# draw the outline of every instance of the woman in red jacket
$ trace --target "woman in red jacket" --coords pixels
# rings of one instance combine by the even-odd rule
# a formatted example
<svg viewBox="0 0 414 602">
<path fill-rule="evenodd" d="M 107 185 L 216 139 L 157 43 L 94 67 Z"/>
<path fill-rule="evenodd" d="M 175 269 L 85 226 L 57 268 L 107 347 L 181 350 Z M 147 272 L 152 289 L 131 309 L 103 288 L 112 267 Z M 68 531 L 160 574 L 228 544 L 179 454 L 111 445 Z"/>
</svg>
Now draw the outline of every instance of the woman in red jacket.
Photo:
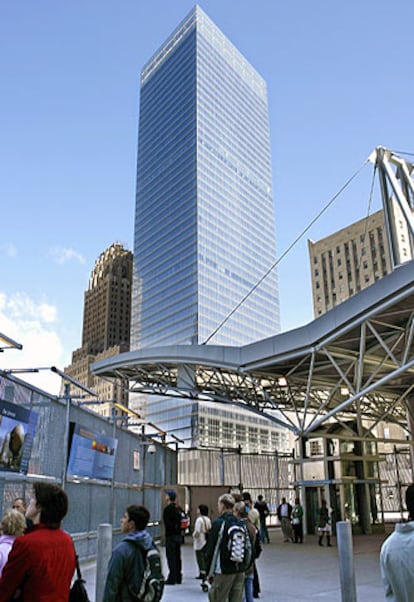
<svg viewBox="0 0 414 602">
<path fill-rule="evenodd" d="M 0 602 L 7 602 L 20 593 L 24 602 L 68 602 L 70 587 L 75 568 L 75 552 L 71 537 L 60 528 L 62 520 L 67 513 L 68 505 L 68 499 L 66 494 L 58 485 L 40 482 L 34 484 L 34 496 L 30 501 L 25 516 L 33 521 L 34 527 L 26 534 L 17 538 L 14 543 L 0 579 Z"/>
</svg>

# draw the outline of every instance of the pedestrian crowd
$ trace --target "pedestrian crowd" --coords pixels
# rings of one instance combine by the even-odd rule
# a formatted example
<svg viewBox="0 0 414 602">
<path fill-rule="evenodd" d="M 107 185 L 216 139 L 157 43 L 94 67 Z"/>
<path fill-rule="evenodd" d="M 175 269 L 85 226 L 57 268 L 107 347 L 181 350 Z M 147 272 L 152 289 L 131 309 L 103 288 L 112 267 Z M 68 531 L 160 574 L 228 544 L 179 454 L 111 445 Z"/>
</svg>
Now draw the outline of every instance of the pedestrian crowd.
<svg viewBox="0 0 414 602">
<path fill-rule="evenodd" d="M 58 485 L 38 482 L 33 485 L 33 494 L 27 507 L 24 499 L 16 498 L 11 507 L 4 511 L 0 525 L 0 602 L 20 601 L 27 602 L 65 602 L 72 601 L 74 572 L 78 564 L 72 539 L 60 526 L 68 510 L 68 497 Z M 218 498 L 216 520 L 210 521 L 208 505 L 200 504 L 192 533 L 194 549 L 202 590 L 208 592 L 209 602 L 251 602 L 260 596 L 260 582 L 256 561 L 262 552 L 262 544 L 270 543 L 266 520 L 270 513 L 268 505 L 261 494 L 253 505 L 250 492 L 226 493 Z M 148 509 L 141 505 L 128 505 L 120 521 L 123 539 L 113 550 L 108 567 L 102 602 L 129 602 L 133 599 L 150 600 L 154 602 L 161 600 L 165 586 L 181 585 L 183 577 L 182 572 L 181 547 L 183 540 L 183 525 L 187 526 L 187 518 L 179 504 L 174 490 L 166 490 L 163 517 L 168 575 L 164 578 L 160 552 L 147 528 L 150 517 Z M 412 559 L 414 555 L 414 483 L 406 489 L 407 520 L 397 524 L 394 532 L 383 544 L 380 556 L 380 568 L 385 590 L 385 599 L 397 602 L 413 602 L 414 574 Z M 277 509 L 284 542 L 303 543 L 303 523 L 304 511 L 297 497 L 293 506 L 283 497 Z M 332 510 L 323 498 L 316 517 L 319 546 L 331 546 L 332 522 Z"/>
</svg>

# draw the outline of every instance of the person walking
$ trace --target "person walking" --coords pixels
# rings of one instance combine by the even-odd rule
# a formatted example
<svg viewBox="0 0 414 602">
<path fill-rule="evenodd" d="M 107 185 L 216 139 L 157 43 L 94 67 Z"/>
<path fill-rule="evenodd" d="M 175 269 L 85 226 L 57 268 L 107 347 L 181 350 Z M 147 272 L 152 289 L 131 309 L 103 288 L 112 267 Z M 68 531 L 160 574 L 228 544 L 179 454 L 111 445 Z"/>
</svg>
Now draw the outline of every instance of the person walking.
<svg viewBox="0 0 414 602">
<path fill-rule="evenodd" d="M 260 515 L 257 509 L 253 507 L 252 499 L 251 498 L 251 494 L 247 491 L 242 492 L 242 498 L 248 508 L 249 508 L 248 513 L 248 517 L 250 521 L 256 528 L 258 531 L 260 528 Z"/>
<path fill-rule="evenodd" d="M 207 575 L 207 570 L 205 554 L 206 552 L 207 539 L 211 526 L 211 521 L 208 515 L 208 507 L 204 504 L 199 504 L 197 511 L 197 516 L 194 527 L 193 536 L 193 546 L 196 556 L 197 563 L 199 571 L 199 575 L 195 578 L 205 580 Z"/>
<path fill-rule="evenodd" d="M 26 515 L 33 521 L 34 527 L 31 531 L 15 539 L 0 579 L 0 602 L 8 602 L 19 593 L 24 602 L 38 602 L 42 600 L 54 602 L 68 602 L 70 587 L 76 564 L 74 546 L 71 537 L 61 529 L 61 522 L 68 510 L 68 499 L 66 493 L 56 484 L 41 482 L 36 482 L 33 487 L 34 493 L 27 508 Z"/>
<path fill-rule="evenodd" d="M 132 598 L 132 592 L 138 592 L 144 574 L 146 553 L 151 549 L 156 547 L 150 534 L 146 528 L 151 514 L 146 507 L 141 505 L 129 505 L 120 520 L 121 530 L 125 537 L 114 549 L 109 562 L 103 598 L 103 602 L 129 602 Z"/>
<path fill-rule="evenodd" d="M 16 509 L 7 509 L 5 512 L 1 520 L 0 527 L 0 531 L 2 534 L 0 537 L 0 576 L 1 578 L 2 570 L 6 563 L 15 538 L 23 534 L 26 526 L 24 515 Z"/>
<path fill-rule="evenodd" d="M 412 602 L 414 594 L 414 566 L 413 562 L 414 554 L 414 483 L 407 488 L 405 497 L 408 514 L 408 522 L 396 523 L 394 532 L 385 540 L 382 546 L 380 554 L 380 567 L 381 575 L 385 590 L 385 599 L 396 602 Z"/>
<path fill-rule="evenodd" d="M 295 499 L 295 504 L 292 511 L 292 524 L 294 535 L 294 543 L 298 543 L 303 544 L 303 515 L 304 513 L 303 508 L 300 504 L 300 500 L 297 496 Z"/>
<path fill-rule="evenodd" d="M 331 540 L 331 514 L 327 504 L 326 500 L 322 499 L 321 506 L 319 509 L 319 517 L 318 530 L 319 536 L 318 545 L 323 546 L 323 540 L 325 533 L 327 538 L 327 547 L 332 547 Z"/>
<path fill-rule="evenodd" d="M 285 497 L 283 497 L 282 500 L 277 509 L 277 515 L 279 520 L 281 524 L 282 531 L 284 538 L 284 542 L 293 541 L 291 525 L 291 520 L 292 508 L 291 504 L 287 502 Z"/>
<path fill-rule="evenodd" d="M 247 490 L 242 493 L 242 498 L 245 503 L 247 509 L 248 515 L 248 519 L 259 532 L 260 529 L 260 516 L 259 511 L 255 508 L 253 506 L 251 495 Z M 255 562 L 253 565 L 253 598 L 259 598 L 261 589 L 260 584 L 259 576 L 256 564 Z"/>
<path fill-rule="evenodd" d="M 166 585 L 182 584 L 182 571 L 181 548 L 182 539 L 181 530 L 181 510 L 176 504 L 176 492 L 173 490 L 167 490 L 165 499 L 167 504 L 163 513 L 163 520 L 165 529 L 166 555 L 169 572 L 168 578 L 165 582 Z"/>
<path fill-rule="evenodd" d="M 252 554 L 251 563 L 247 568 L 245 572 L 244 587 L 244 593 L 243 602 L 253 602 L 254 596 L 254 570 L 256 554 L 258 550 L 261 550 L 260 543 L 260 537 L 259 532 L 255 526 L 251 522 L 248 517 L 248 507 L 243 500 L 235 503 L 233 513 L 245 523 L 248 530 L 252 549 Z"/>
<path fill-rule="evenodd" d="M 245 575 L 244 568 L 240 567 L 230 559 L 229 552 L 225 543 L 226 538 L 225 531 L 228 533 L 228 529 L 234 525 L 238 525 L 242 522 L 233 514 L 234 503 L 235 504 L 233 496 L 229 494 L 223 494 L 218 499 L 218 511 L 219 517 L 214 521 L 209 535 L 206 553 L 209 580 L 212 585 L 209 591 L 209 602 L 242 602 L 244 590 L 244 583 Z"/>
<path fill-rule="evenodd" d="M 270 543 L 270 541 L 266 521 L 267 516 L 269 516 L 270 512 L 267 504 L 262 495 L 258 495 L 256 503 L 254 504 L 254 508 L 259 512 L 260 522 L 260 541 L 263 543 Z"/>
</svg>

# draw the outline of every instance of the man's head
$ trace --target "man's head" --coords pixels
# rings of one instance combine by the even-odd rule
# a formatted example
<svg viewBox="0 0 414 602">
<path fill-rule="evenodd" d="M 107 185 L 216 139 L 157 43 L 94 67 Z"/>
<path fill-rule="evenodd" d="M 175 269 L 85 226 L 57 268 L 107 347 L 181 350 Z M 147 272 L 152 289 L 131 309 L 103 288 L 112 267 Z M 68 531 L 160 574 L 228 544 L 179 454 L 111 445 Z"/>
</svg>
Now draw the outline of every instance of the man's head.
<svg viewBox="0 0 414 602">
<path fill-rule="evenodd" d="M 248 491 L 244 491 L 242 495 L 244 501 L 246 501 L 251 502 L 252 500 L 251 499 L 251 495 Z"/>
<path fill-rule="evenodd" d="M 136 531 L 141 531 L 145 529 L 148 523 L 150 516 L 148 509 L 144 506 L 140 505 L 131 505 L 127 507 L 125 512 L 120 521 L 121 525 L 121 531 L 124 533 L 130 533 Z"/>
<path fill-rule="evenodd" d="M 263 495 L 259 494 L 257 499 L 258 499 L 259 502 L 263 501 Z"/>
<path fill-rule="evenodd" d="M 233 509 L 233 513 L 240 518 L 246 518 L 248 515 L 248 507 L 246 507 L 245 501 L 240 501 L 235 503 Z"/>
<path fill-rule="evenodd" d="M 286 502 L 286 498 L 284 497 L 282 497 L 282 504 L 285 504 Z"/>
<path fill-rule="evenodd" d="M 204 516 L 208 516 L 208 506 L 204 504 L 200 504 L 198 508 L 200 513 L 200 515 Z"/>
<path fill-rule="evenodd" d="M 411 485 L 407 487 L 406 494 L 406 505 L 409 515 L 410 520 L 414 520 L 414 484 L 411 484 Z"/>
<path fill-rule="evenodd" d="M 20 512 L 24 515 L 26 511 L 26 504 L 23 498 L 19 497 L 20 498 L 15 498 L 12 505 L 12 509 L 18 510 Z"/>
<path fill-rule="evenodd" d="M 218 499 L 218 510 L 219 514 L 223 514 L 223 513 L 228 511 L 232 511 L 235 503 L 235 501 L 232 495 L 228 494 L 222 494 Z"/>
<path fill-rule="evenodd" d="M 165 492 L 166 498 L 166 502 L 168 503 L 177 501 L 176 500 L 176 492 L 173 490 L 166 490 Z"/>
<path fill-rule="evenodd" d="M 30 501 L 29 505 L 26 511 L 26 517 L 32 520 L 35 524 L 42 523 L 53 529 L 59 528 L 62 520 L 67 513 L 68 509 L 68 499 L 66 494 L 61 487 L 53 483 L 37 482 L 33 486 L 34 494 Z"/>
</svg>

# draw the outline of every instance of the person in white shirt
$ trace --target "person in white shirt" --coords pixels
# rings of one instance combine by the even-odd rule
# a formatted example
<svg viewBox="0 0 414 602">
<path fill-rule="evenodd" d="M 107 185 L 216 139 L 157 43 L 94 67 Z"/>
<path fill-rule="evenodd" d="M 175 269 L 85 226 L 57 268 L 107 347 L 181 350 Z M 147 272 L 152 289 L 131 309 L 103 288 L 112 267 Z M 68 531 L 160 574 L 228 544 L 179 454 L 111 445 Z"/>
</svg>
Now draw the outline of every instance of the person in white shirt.
<svg viewBox="0 0 414 602">
<path fill-rule="evenodd" d="M 199 575 L 195 578 L 204 580 L 206 579 L 207 571 L 205 553 L 205 548 L 207 541 L 208 534 L 211 528 L 211 521 L 208 515 L 208 505 L 200 504 L 197 510 L 197 516 L 194 527 L 193 536 L 193 545 L 199 570 Z"/>
<path fill-rule="evenodd" d="M 287 502 L 285 497 L 283 497 L 282 500 L 277 509 L 277 515 L 281 525 L 282 531 L 284 538 L 284 542 L 293 541 L 291 522 L 292 507 L 290 503 Z"/>
<path fill-rule="evenodd" d="M 380 556 L 380 565 L 381 575 L 385 589 L 385 599 L 389 601 L 398 602 L 413 602 L 414 592 L 414 483 L 406 489 L 406 506 L 409 514 L 407 522 L 396 523 L 394 532 L 386 539 L 382 546 Z"/>
</svg>

